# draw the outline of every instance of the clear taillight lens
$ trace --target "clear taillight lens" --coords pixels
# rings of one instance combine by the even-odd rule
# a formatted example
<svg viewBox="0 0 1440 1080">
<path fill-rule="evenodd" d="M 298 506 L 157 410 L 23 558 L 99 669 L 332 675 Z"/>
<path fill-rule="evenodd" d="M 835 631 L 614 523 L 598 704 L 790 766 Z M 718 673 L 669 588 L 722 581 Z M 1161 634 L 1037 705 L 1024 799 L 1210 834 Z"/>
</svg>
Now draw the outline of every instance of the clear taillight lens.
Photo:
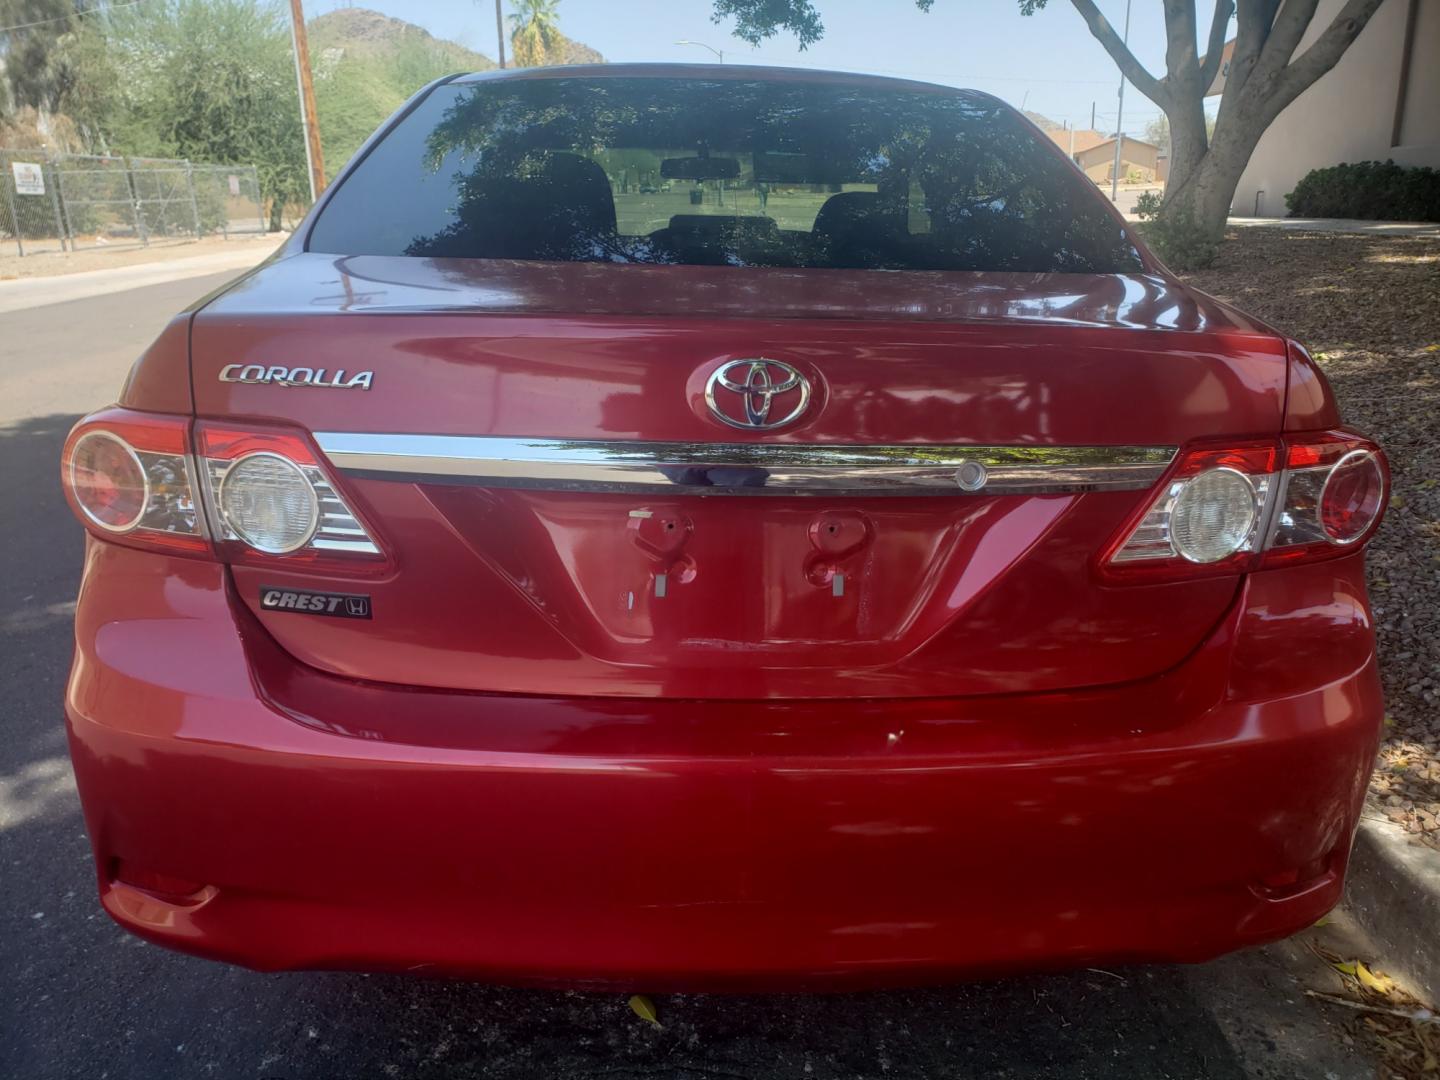
<svg viewBox="0 0 1440 1080">
<path fill-rule="evenodd" d="M 226 531 L 258 551 L 270 554 L 287 554 L 305 547 L 313 537 L 319 522 L 318 499 L 315 491 L 299 465 L 280 455 L 256 451 L 225 467 L 216 486 L 216 503 L 219 520 Z"/>
<path fill-rule="evenodd" d="M 1241 572 L 1264 565 L 1337 555 L 1367 539 L 1377 527 L 1385 505 L 1388 475 L 1383 455 L 1374 444 L 1344 431 L 1289 438 L 1282 443 L 1256 443 L 1221 449 L 1195 447 L 1179 456 L 1162 488 L 1141 514 L 1126 526 L 1101 560 L 1106 577 L 1160 579 L 1191 577 L 1203 572 Z"/>
<path fill-rule="evenodd" d="M 1171 504 L 1169 530 L 1173 548 L 1182 557 L 1193 563 L 1206 564 L 1217 562 L 1253 545 L 1269 479 L 1265 477 L 1251 478 L 1231 468 L 1208 469 L 1184 483 Z"/>
<path fill-rule="evenodd" d="M 203 516 L 197 503 L 193 464 L 188 452 L 188 419 L 150 415 L 117 409 L 104 411 L 84 420 L 71 432 L 62 455 L 62 484 L 77 515 L 95 535 L 130 545 L 199 551 L 206 550 Z"/>
<path fill-rule="evenodd" d="M 201 420 L 196 426 L 195 438 L 217 543 L 226 554 L 242 561 L 269 561 L 276 556 L 312 561 L 332 559 L 361 570 L 384 559 L 372 533 L 333 484 L 307 439 L 292 430 L 260 428 L 238 429 Z"/>
</svg>

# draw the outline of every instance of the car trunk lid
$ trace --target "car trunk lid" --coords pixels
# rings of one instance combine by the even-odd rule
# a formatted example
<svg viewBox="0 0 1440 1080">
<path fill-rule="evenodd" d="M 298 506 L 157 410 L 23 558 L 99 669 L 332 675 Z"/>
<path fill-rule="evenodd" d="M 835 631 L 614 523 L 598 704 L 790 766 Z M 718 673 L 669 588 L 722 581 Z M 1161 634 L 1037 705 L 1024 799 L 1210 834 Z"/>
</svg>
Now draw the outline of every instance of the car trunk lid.
<svg viewBox="0 0 1440 1080">
<path fill-rule="evenodd" d="M 1158 276 L 749 270 L 301 255 L 271 263 L 202 309 L 191 330 L 196 406 L 201 418 L 279 422 L 304 428 L 326 453 L 337 483 L 388 555 L 387 572 L 369 579 L 285 562 L 234 567 L 235 590 L 280 644 L 305 663 L 355 678 L 483 691 L 723 698 L 955 696 L 1052 690 L 1139 679 L 1179 663 L 1220 619 L 1235 595 L 1233 577 L 1108 587 L 1093 573 L 1094 561 L 1187 439 L 1278 431 L 1284 393 L 1284 344 L 1266 329 Z M 745 396 L 712 381 L 728 365 L 741 385 L 756 359 L 778 365 L 755 379 L 772 387 L 794 370 L 812 393 L 794 422 L 766 431 L 745 424 Z M 260 608 L 260 588 L 280 585 L 368 595 L 371 619 L 328 619 Z M 964 490 L 962 469 L 977 462 L 986 473 L 977 490 Z M 774 395 L 772 419 L 795 404 L 788 390 Z"/>
</svg>

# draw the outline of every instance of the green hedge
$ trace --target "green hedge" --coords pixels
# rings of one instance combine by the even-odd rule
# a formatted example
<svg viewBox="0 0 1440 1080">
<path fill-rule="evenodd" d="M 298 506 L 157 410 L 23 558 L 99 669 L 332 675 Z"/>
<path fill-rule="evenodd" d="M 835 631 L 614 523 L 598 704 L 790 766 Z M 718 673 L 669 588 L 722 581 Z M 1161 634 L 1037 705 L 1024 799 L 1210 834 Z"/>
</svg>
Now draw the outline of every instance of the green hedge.
<svg viewBox="0 0 1440 1080">
<path fill-rule="evenodd" d="M 1368 161 L 1316 169 L 1307 174 L 1285 198 L 1291 217 L 1320 217 L 1380 220 L 1440 221 L 1440 170 L 1428 167 L 1403 167 L 1392 162 Z"/>
</svg>

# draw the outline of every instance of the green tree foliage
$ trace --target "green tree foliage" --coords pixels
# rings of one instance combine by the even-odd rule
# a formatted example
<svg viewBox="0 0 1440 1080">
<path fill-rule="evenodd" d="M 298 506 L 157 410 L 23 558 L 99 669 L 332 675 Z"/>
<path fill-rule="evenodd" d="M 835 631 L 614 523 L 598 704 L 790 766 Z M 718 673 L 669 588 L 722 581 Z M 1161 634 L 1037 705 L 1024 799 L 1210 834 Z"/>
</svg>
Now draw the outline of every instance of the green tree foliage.
<svg viewBox="0 0 1440 1080">
<path fill-rule="evenodd" d="M 52 112 L 73 75 L 55 46 L 87 18 L 79 14 L 97 5 L 93 0 L 0 0 L 0 27 L 16 28 L 0 32 L 0 120 L 19 109 L 33 108 L 41 112 Z"/>
<path fill-rule="evenodd" d="M 281 6 L 264 0 L 150 0 L 80 20 L 74 30 L 54 43 L 55 61 L 72 74 L 56 104 L 92 139 L 93 147 L 133 156 L 182 157 L 197 161 L 257 165 L 263 196 L 271 203 L 271 224 L 279 225 L 284 207 L 309 199 L 289 31 Z"/>
</svg>

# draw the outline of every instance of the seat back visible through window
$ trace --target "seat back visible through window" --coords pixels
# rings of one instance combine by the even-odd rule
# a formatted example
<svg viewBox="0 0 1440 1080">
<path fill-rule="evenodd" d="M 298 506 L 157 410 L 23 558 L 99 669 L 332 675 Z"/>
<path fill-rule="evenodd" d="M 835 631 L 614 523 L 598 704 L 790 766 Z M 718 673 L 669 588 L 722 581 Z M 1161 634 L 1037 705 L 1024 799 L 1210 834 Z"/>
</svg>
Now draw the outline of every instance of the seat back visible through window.
<svg viewBox="0 0 1440 1080">
<path fill-rule="evenodd" d="M 615 204 L 608 178 L 599 163 L 568 151 L 531 154 L 514 170 L 497 175 L 485 170 L 465 179 L 458 220 L 438 234 L 415 241 L 407 254 L 437 257 L 501 258 L 558 261 L 586 261 L 606 258 L 618 249 Z"/>
</svg>

